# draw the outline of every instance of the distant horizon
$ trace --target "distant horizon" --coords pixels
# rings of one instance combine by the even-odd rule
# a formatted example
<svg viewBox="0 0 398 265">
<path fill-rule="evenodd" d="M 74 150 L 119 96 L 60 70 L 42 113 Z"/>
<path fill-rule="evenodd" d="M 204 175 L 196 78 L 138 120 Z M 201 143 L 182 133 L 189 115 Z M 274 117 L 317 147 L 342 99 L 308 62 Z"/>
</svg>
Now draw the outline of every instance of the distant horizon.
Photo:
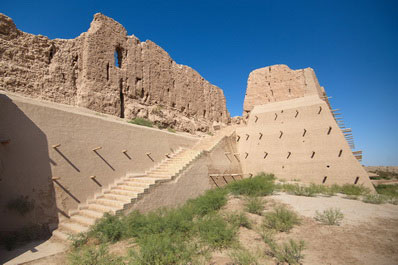
<svg viewBox="0 0 398 265">
<path fill-rule="evenodd" d="M 398 165 L 398 110 L 395 105 L 398 94 L 398 23 L 398 2 L 390 0 L 379 1 L 365 0 L 359 4 L 355 1 L 249 1 L 184 1 L 134 1 L 115 4 L 100 0 L 95 2 L 83 1 L 60 1 L 56 3 L 47 0 L 35 2 L 5 0 L 0 11 L 12 19 L 19 30 L 36 35 L 40 34 L 51 38 L 72 39 L 87 31 L 94 14 L 99 12 L 115 20 L 125 27 L 129 35 L 133 35 L 142 40 L 151 40 L 165 50 L 176 63 L 189 66 L 210 82 L 223 90 L 231 117 L 241 116 L 248 75 L 255 69 L 279 64 L 283 64 L 294 70 L 310 67 L 314 70 L 320 85 L 324 87 L 334 108 L 341 109 L 347 127 L 352 128 L 356 147 L 364 152 L 363 165 L 390 166 Z"/>
</svg>

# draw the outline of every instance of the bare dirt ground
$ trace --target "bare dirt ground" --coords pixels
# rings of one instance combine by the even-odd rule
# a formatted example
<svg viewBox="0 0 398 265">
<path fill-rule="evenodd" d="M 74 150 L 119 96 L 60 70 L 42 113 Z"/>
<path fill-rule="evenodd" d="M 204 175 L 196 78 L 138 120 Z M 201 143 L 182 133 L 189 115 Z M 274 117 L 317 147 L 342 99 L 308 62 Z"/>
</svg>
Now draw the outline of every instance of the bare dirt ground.
<svg viewBox="0 0 398 265">
<path fill-rule="evenodd" d="M 289 239 L 304 240 L 306 244 L 303 263 L 307 265 L 340 265 L 344 264 L 379 265 L 391 265 L 398 264 L 398 206 L 389 204 L 374 205 L 344 198 L 340 196 L 326 197 L 305 197 L 282 194 L 264 197 L 265 208 L 264 212 L 272 210 L 277 205 L 284 204 L 301 216 L 301 224 L 295 227 L 288 233 L 279 233 L 274 236 L 278 242 L 284 242 Z M 248 218 L 252 224 L 252 229 L 241 227 L 238 234 L 240 244 L 252 253 L 258 257 L 259 264 L 278 264 L 271 257 L 264 255 L 268 247 L 264 242 L 260 233 L 263 216 L 247 213 Z M 344 215 L 344 220 L 340 226 L 334 226 L 322 225 L 314 220 L 315 212 L 322 211 L 331 207 L 340 209 Z M 244 198 L 231 196 L 227 204 L 221 211 L 222 213 L 239 212 L 244 212 Z M 66 253 L 60 253 L 55 255 L 46 257 L 26 264 L 42 265 L 47 264 L 67 264 Z M 229 255 L 229 250 L 213 252 L 209 264 L 224 265 L 234 264 Z M 132 244 L 124 240 L 109 247 L 111 253 L 126 255 L 128 247 Z"/>
</svg>

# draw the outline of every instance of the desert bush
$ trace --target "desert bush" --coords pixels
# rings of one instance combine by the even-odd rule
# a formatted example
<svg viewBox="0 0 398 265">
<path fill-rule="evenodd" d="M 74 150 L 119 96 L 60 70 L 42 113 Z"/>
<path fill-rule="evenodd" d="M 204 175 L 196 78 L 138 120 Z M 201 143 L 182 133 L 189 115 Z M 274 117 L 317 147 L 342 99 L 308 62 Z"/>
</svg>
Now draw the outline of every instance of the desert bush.
<svg viewBox="0 0 398 265">
<path fill-rule="evenodd" d="M 348 184 L 344 184 L 346 185 L 341 186 L 339 192 L 344 194 L 347 195 L 358 196 L 367 194 L 371 191 L 369 189 L 361 185 Z"/>
<path fill-rule="evenodd" d="M 272 194 L 274 190 L 274 183 L 275 177 L 271 174 L 261 173 L 252 178 L 248 178 L 234 182 L 230 183 L 226 188 L 231 191 L 231 193 L 235 195 L 258 196 L 264 196 Z"/>
<path fill-rule="evenodd" d="M 226 196 L 228 192 L 226 189 L 214 189 L 212 190 L 208 190 L 204 195 L 197 197 L 199 198 L 193 199 L 188 201 L 187 205 L 192 207 L 192 209 L 197 215 L 202 216 L 220 209 L 223 206 L 227 203 L 227 199 Z"/>
<path fill-rule="evenodd" d="M 88 241 L 88 234 L 86 233 L 80 233 L 76 235 L 71 234 L 70 236 L 69 234 L 69 239 L 71 242 L 71 246 L 75 249 L 85 245 Z"/>
<path fill-rule="evenodd" d="M 390 185 L 381 184 L 381 185 L 376 186 L 375 188 L 377 192 L 377 193 L 385 195 L 392 197 L 398 197 L 398 184 Z"/>
<path fill-rule="evenodd" d="M 255 197 L 247 197 L 246 199 L 245 206 L 245 210 L 248 212 L 253 214 L 262 215 L 262 211 L 264 210 L 264 202 L 261 198 Z"/>
<path fill-rule="evenodd" d="M 322 223 L 322 224 L 331 225 L 339 225 L 343 219 L 345 217 L 344 216 L 340 209 L 335 208 L 331 208 L 325 210 L 321 213 L 317 211 L 316 212 L 315 220 Z"/>
<path fill-rule="evenodd" d="M 375 173 L 380 176 L 379 177 L 375 177 L 371 179 L 388 179 L 386 180 L 394 179 L 398 179 L 398 173 L 386 171 L 380 170 L 376 170 L 372 173 Z"/>
<path fill-rule="evenodd" d="M 301 264 L 301 262 L 304 257 L 303 253 L 302 253 L 305 248 L 305 243 L 303 240 L 297 241 L 290 239 L 287 244 L 285 241 L 284 243 L 280 244 L 277 243 L 273 240 L 266 241 L 266 242 L 270 248 L 270 250 L 268 254 L 276 258 L 278 262 L 282 263 L 286 263 L 290 265 Z"/>
<path fill-rule="evenodd" d="M 257 258 L 247 250 L 245 249 L 235 249 L 229 253 L 230 258 L 233 260 L 233 264 L 236 265 L 257 265 L 258 263 Z"/>
<path fill-rule="evenodd" d="M 219 249 L 231 246 L 235 239 L 236 235 L 236 230 L 223 219 L 220 215 L 216 214 L 212 214 L 204 217 L 200 219 L 196 225 L 197 232 L 202 242 L 208 246 L 213 249 Z"/>
<path fill-rule="evenodd" d="M 10 200 L 7 204 L 7 208 L 8 210 L 16 212 L 22 216 L 23 216 L 32 210 L 33 210 L 34 206 L 34 202 L 29 200 L 28 197 L 29 196 L 20 196 L 20 197 Z"/>
<path fill-rule="evenodd" d="M 188 242 L 183 238 L 176 234 L 164 233 L 159 233 L 155 234 L 149 234 L 146 236 L 139 239 L 138 243 L 140 247 L 139 251 L 130 250 L 129 255 L 130 263 L 131 265 L 152 264 L 192 264 L 197 254 L 195 246 L 192 242 Z"/>
<path fill-rule="evenodd" d="M 100 240 L 100 242 L 115 242 L 121 239 L 126 228 L 120 216 L 118 215 L 112 215 L 108 213 L 105 213 L 104 217 L 100 219 L 96 222 L 94 226 L 92 226 L 89 232 L 89 235 L 96 238 Z"/>
<path fill-rule="evenodd" d="M 103 244 L 98 247 L 94 247 L 96 246 L 78 248 L 73 250 L 68 256 L 69 264 L 74 265 L 124 265 L 122 258 L 114 256 L 109 254 L 106 247 Z"/>
<path fill-rule="evenodd" d="M 272 229 L 282 232 L 286 232 L 290 231 L 293 227 L 295 225 L 300 224 L 300 220 L 296 213 L 292 212 L 294 211 L 289 210 L 285 207 L 277 207 L 271 212 L 265 213 L 263 225 L 265 228 Z"/>
<path fill-rule="evenodd" d="M 366 203 L 377 204 L 382 204 L 387 202 L 388 201 L 388 197 L 383 195 L 377 194 L 368 194 L 363 196 L 362 201 Z"/>
<path fill-rule="evenodd" d="M 244 213 L 238 213 L 240 214 L 234 213 L 226 215 L 226 218 L 227 222 L 237 228 L 240 227 L 245 227 L 249 229 L 251 228 L 251 224 L 247 217 Z"/>
<path fill-rule="evenodd" d="M 132 124 L 144 126 L 149 127 L 153 127 L 153 122 L 144 118 L 140 118 L 138 117 L 136 118 L 135 118 L 129 121 L 128 122 Z"/>
</svg>

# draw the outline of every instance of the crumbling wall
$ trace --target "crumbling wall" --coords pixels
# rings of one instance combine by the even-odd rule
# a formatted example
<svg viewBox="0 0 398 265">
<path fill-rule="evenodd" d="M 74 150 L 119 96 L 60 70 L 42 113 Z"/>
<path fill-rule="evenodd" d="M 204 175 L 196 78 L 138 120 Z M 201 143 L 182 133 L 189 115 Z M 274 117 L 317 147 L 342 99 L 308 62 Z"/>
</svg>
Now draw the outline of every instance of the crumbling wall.
<svg viewBox="0 0 398 265">
<path fill-rule="evenodd" d="M 211 84 L 190 67 L 178 64 L 161 48 L 151 41 L 140 42 L 135 36 L 128 36 L 124 27 L 112 19 L 101 14 L 96 14 L 88 31 L 74 39 L 68 40 L 59 39 L 51 40 L 46 37 L 25 33 L 17 29 L 13 21 L 5 15 L 0 14 L 0 89 L 23 94 L 27 96 L 78 106 L 128 119 L 136 117 L 148 118 L 162 127 L 170 127 L 188 132 L 209 131 L 214 122 L 228 123 L 230 118 L 226 106 L 225 98 L 221 89 Z"/>
<path fill-rule="evenodd" d="M 245 95 L 243 116 L 247 117 L 250 112 L 256 105 L 260 105 L 312 95 L 317 95 L 320 97 L 325 97 L 324 89 L 320 86 L 313 70 L 310 68 L 294 70 L 285 65 L 274 65 L 254 70 L 251 72 L 248 79 L 246 95 Z"/>
</svg>

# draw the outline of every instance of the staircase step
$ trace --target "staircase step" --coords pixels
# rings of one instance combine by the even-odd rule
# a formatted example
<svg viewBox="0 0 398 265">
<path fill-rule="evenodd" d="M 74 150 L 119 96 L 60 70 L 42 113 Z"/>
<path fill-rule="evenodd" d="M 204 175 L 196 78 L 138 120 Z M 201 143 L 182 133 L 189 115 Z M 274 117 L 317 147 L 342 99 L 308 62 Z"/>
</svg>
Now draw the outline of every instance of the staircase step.
<svg viewBox="0 0 398 265">
<path fill-rule="evenodd" d="M 112 187 L 111 190 L 105 191 L 104 190 L 104 194 L 115 194 L 120 195 L 127 196 L 132 198 L 137 197 L 138 193 L 138 192 L 131 191 L 118 188 L 119 187 Z"/>
<path fill-rule="evenodd" d="M 140 183 L 142 184 L 140 185 L 139 181 L 137 186 L 137 182 L 131 181 L 124 181 L 116 184 L 118 185 L 116 186 L 125 185 L 130 186 L 136 188 L 138 192 L 139 191 L 142 191 L 149 187 L 149 185 L 144 183 Z"/>
<path fill-rule="evenodd" d="M 104 213 L 106 213 L 108 212 L 112 214 L 115 214 L 118 209 L 119 211 L 119 207 L 113 207 L 107 206 L 100 204 L 95 203 L 91 203 L 87 205 L 87 209 Z"/>
<path fill-rule="evenodd" d="M 102 212 L 100 212 L 93 210 L 88 209 L 84 209 L 79 211 L 79 215 L 80 215 L 96 219 L 102 218 L 102 217 L 104 213 Z"/>
<path fill-rule="evenodd" d="M 123 183 L 119 183 L 117 186 L 118 189 L 121 189 L 134 192 L 139 193 L 141 193 L 145 191 L 145 189 L 141 187 L 137 187 Z"/>
<path fill-rule="evenodd" d="M 90 226 L 94 224 L 95 224 L 96 218 L 89 217 L 78 214 L 79 215 L 76 215 L 72 216 L 70 220 L 77 223 L 84 225 L 86 225 Z"/>
<path fill-rule="evenodd" d="M 103 198 L 99 198 L 92 201 L 94 203 L 103 205 L 112 207 L 123 208 L 123 206 L 127 203 L 119 201 L 110 199 Z"/>
<path fill-rule="evenodd" d="M 83 232 L 85 232 L 89 230 L 89 228 L 90 227 L 86 226 L 73 222 L 64 222 L 66 223 L 62 223 L 59 225 L 59 229 L 65 233 L 68 234 L 77 234 Z"/>
<path fill-rule="evenodd" d="M 63 232 L 64 231 L 60 231 L 58 228 L 56 231 L 55 229 L 52 233 L 53 237 L 54 237 L 63 241 L 65 241 L 69 240 L 69 236 L 68 234 Z"/>
<path fill-rule="evenodd" d="M 152 184 L 160 180 L 157 178 L 145 177 L 142 177 L 138 178 L 131 178 L 138 182 L 147 183 L 152 183 Z"/>
<path fill-rule="evenodd" d="M 125 179 L 124 182 L 125 184 L 126 182 L 133 183 L 138 187 L 147 188 L 151 185 L 153 184 L 147 183 L 146 183 L 135 181 L 135 179 Z"/>
<path fill-rule="evenodd" d="M 131 202 L 133 198 L 132 197 L 118 194 L 110 193 L 105 193 L 107 194 L 102 194 L 97 197 L 98 198 L 103 198 L 111 200 L 115 200 L 126 203 L 131 203 Z"/>
</svg>

